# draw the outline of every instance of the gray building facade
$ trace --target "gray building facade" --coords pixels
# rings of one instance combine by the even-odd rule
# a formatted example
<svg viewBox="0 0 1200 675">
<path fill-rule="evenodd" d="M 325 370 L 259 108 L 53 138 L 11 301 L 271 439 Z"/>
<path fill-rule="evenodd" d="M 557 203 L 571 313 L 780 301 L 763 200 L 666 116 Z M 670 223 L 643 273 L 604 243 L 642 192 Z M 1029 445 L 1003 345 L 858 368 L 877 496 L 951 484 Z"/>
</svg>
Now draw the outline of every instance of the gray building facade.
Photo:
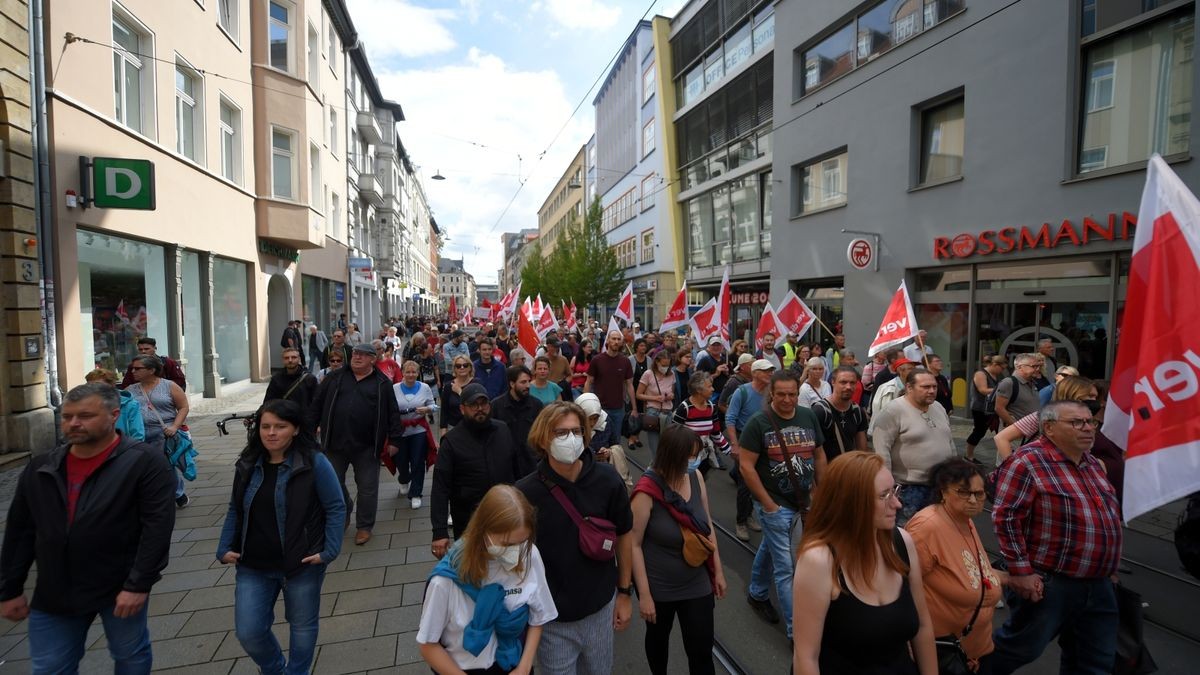
<svg viewBox="0 0 1200 675">
<path fill-rule="evenodd" d="M 1077 365 L 1085 376 L 1101 378 L 1110 375 L 1125 293 L 1129 255 L 1149 154 L 1160 152 L 1188 184 L 1197 185 L 1200 169 L 1190 162 L 1195 8 L 1194 2 L 1129 2 L 1122 0 L 1011 3 L 1004 0 L 887 0 L 880 2 L 782 0 L 776 7 L 774 174 L 777 178 L 770 291 L 776 302 L 791 288 L 809 303 L 832 331 L 842 330 L 863 358 L 899 281 L 907 280 L 919 326 L 929 332 L 928 344 L 949 362 L 957 406 L 966 404 L 967 381 L 983 354 L 1030 351 L 1038 338 L 1053 338 L 1058 363 Z M 851 265 L 849 245 L 860 236 L 875 255 L 860 271 Z M 818 325 L 808 337 L 828 342 L 830 335 Z"/>
</svg>

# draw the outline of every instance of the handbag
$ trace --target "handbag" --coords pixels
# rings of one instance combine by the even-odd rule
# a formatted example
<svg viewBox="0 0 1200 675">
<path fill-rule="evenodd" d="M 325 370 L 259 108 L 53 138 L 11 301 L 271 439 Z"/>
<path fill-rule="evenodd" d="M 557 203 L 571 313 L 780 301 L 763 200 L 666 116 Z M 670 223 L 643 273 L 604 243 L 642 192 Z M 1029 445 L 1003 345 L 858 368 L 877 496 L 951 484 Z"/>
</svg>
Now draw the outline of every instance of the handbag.
<svg viewBox="0 0 1200 675">
<path fill-rule="evenodd" d="M 811 489 L 814 481 L 815 473 L 815 457 L 805 458 L 798 454 L 792 454 L 783 434 L 773 416 L 769 410 L 766 415 L 771 424 L 779 442 L 785 465 L 793 490 L 794 496 L 797 502 L 798 510 L 804 511 L 806 504 L 805 493 Z M 801 470 L 797 471 L 793 463 L 793 458 L 798 458 L 801 463 Z"/>
<path fill-rule="evenodd" d="M 981 558 L 976 550 L 977 566 L 980 576 L 980 599 L 970 620 L 959 635 L 952 634 L 934 638 L 937 658 L 939 675 L 971 675 L 975 672 L 970 666 L 968 657 L 962 647 L 960 639 L 970 634 L 981 610 L 987 588 Z"/>
<path fill-rule="evenodd" d="M 183 428 L 176 431 L 175 436 L 163 438 L 163 450 L 171 465 L 178 470 L 185 480 L 194 481 L 198 476 L 195 460 L 198 455 L 187 429 Z M 162 417 L 142 387 L 138 384 L 138 388 L 151 411 L 155 414 L 161 429 L 166 426 Z"/>
<path fill-rule="evenodd" d="M 1116 657 L 1113 671 L 1114 675 L 1144 675 L 1156 672 L 1158 668 L 1144 641 L 1143 628 L 1144 621 L 1142 597 L 1139 593 L 1119 584 L 1115 586 L 1119 619 L 1116 648 Z"/>
<path fill-rule="evenodd" d="M 682 552 L 684 560 L 690 567 L 700 567 L 706 564 L 715 549 L 709 538 L 701 535 L 695 531 L 681 525 L 679 525 L 683 542 Z"/>
<path fill-rule="evenodd" d="M 553 483 L 540 472 L 538 477 L 563 508 L 577 527 L 580 548 L 584 555 L 591 559 L 602 562 L 610 561 L 616 556 L 616 525 L 607 519 L 594 516 L 583 517 L 559 486 Z"/>
</svg>

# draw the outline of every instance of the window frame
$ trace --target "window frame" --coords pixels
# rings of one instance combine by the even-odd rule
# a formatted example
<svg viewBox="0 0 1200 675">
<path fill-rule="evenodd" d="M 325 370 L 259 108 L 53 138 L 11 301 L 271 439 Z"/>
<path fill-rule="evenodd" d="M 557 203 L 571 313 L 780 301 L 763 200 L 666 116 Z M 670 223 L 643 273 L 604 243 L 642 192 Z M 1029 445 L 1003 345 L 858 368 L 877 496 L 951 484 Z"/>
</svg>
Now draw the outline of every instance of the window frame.
<svg viewBox="0 0 1200 675">
<path fill-rule="evenodd" d="M 646 157 L 656 149 L 656 136 L 657 132 L 655 124 L 655 118 L 651 117 L 642 127 L 642 158 Z M 647 133 L 649 130 L 649 143 L 647 143 Z"/>
<path fill-rule="evenodd" d="M 335 79 L 337 79 L 337 59 L 339 50 L 338 47 L 340 41 L 332 21 L 323 13 L 327 27 L 327 34 L 326 39 L 327 43 L 325 47 L 328 66 Z"/>
<path fill-rule="evenodd" d="M 309 147 L 309 207 L 320 214 L 325 215 L 325 207 L 320 158 L 321 150 L 317 143 L 310 140 Z"/>
<path fill-rule="evenodd" d="M 336 106 L 331 104 L 329 112 L 329 148 L 330 152 L 334 157 L 338 157 L 338 144 L 337 140 L 339 135 L 339 126 L 337 110 Z"/>
<path fill-rule="evenodd" d="M 122 126 L 149 139 L 157 140 L 157 128 L 155 37 L 148 27 L 122 6 L 114 2 L 112 6 L 110 26 L 111 41 L 114 60 L 113 80 L 114 84 L 114 119 Z M 122 68 L 133 67 L 138 70 L 138 107 L 139 123 L 136 127 L 129 124 L 127 115 L 120 114 L 121 109 L 127 111 L 128 107 L 118 107 L 128 101 L 125 85 L 124 69 L 119 79 L 121 90 L 117 91 L 115 86 L 118 80 L 115 70 L 115 61 L 119 57 L 122 61 Z M 115 31 L 117 24 L 121 24 L 122 29 L 137 40 L 137 53 L 131 53 L 117 42 Z M 119 105 L 117 98 L 123 99 Z"/>
<path fill-rule="evenodd" d="M 958 88 L 922 102 L 913 107 L 913 125 L 912 146 L 914 150 L 912 160 L 912 178 L 910 182 L 910 190 L 917 190 L 963 180 L 964 173 L 966 141 L 965 134 L 965 122 L 966 112 L 964 87 Z M 963 110 L 963 153 L 958 174 L 934 178 L 928 180 L 924 179 L 929 154 L 925 144 L 925 131 L 930 114 L 960 102 Z"/>
<path fill-rule="evenodd" d="M 653 227 L 641 231 L 639 238 L 640 259 L 642 264 L 653 262 L 655 258 L 655 240 L 654 236 L 655 232 Z M 647 234 L 650 238 L 647 245 Z"/>
<path fill-rule="evenodd" d="M 846 207 L 849 202 L 849 157 L 848 146 L 843 146 L 791 166 L 791 172 L 793 187 L 791 191 L 790 218 L 795 219 Z M 825 169 L 823 165 L 831 160 L 837 160 L 845 155 L 845 167 L 841 172 L 842 182 L 845 188 L 841 193 L 842 201 L 835 204 L 829 204 L 808 210 L 804 208 L 804 194 L 806 190 L 806 184 L 804 180 L 804 171 L 811 167 L 822 172 L 822 185 L 816 187 L 828 193 L 828 189 L 823 185 L 824 181 Z"/>
<path fill-rule="evenodd" d="M 320 33 L 310 19 L 306 23 L 307 27 L 306 36 L 306 75 L 305 79 L 312 89 L 314 94 L 319 95 L 320 90 L 321 52 L 321 44 Z"/>
<path fill-rule="evenodd" d="M 652 61 L 642 72 L 642 95 L 641 104 L 644 105 L 648 103 L 655 94 L 657 86 L 657 81 L 655 68 L 656 62 Z"/>
<path fill-rule="evenodd" d="M 216 8 L 218 29 L 223 33 L 236 45 L 240 46 L 240 4 L 239 0 L 217 0 L 217 4 Z M 228 17 L 228 23 L 222 19 L 223 15 Z M 225 12 L 221 12 L 224 8 Z"/>
<path fill-rule="evenodd" d="M 295 202 L 299 202 L 298 189 L 298 172 L 297 147 L 300 136 L 298 131 L 272 124 L 269 128 L 271 133 L 268 139 L 271 159 L 270 166 L 270 175 L 271 194 L 273 198 L 281 200 Z M 275 162 L 276 154 L 285 153 L 288 158 L 290 170 L 289 183 L 292 194 L 291 196 L 282 196 L 276 192 L 275 169 Z M 285 151 L 275 147 L 274 141 L 276 132 L 282 134 L 290 139 L 289 150 Z"/>
<path fill-rule="evenodd" d="M 220 173 L 226 180 L 238 185 L 243 185 L 242 155 L 243 145 L 242 129 L 243 109 L 222 93 L 218 97 L 218 115 L 217 119 L 218 133 L 220 141 L 219 145 Z M 221 110 L 227 108 L 233 112 L 231 118 L 236 127 L 226 123 L 222 117 Z M 225 144 L 226 135 L 230 137 L 233 156 L 227 158 Z M 232 159 L 232 177 L 225 174 L 227 159 Z"/>
<path fill-rule="evenodd" d="M 206 128 L 204 112 L 205 108 L 205 77 L 193 66 L 177 53 L 175 61 L 176 86 L 175 91 L 176 153 L 201 166 L 205 165 L 206 154 L 205 150 L 206 146 L 205 132 Z M 184 137 L 182 126 L 182 111 L 181 106 L 190 104 L 192 111 L 192 121 L 191 136 L 194 156 L 189 156 L 180 148 Z M 190 95 L 178 88 L 178 78 L 180 74 L 193 82 L 194 92 Z M 182 100 L 186 98 L 191 101 Z"/>
<path fill-rule="evenodd" d="M 297 15 L 296 6 L 288 0 L 267 0 L 268 10 L 266 18 L 267 24 L 267 66 L 278 71 L 292 76 L 296 76 L 296 32 L 295 19 Z M 286 48 L 286 68 L 281 68 L 275 64 L 271 50 L 271 34 L 272 28 L 281 23 L 270 14 L 271 5 L 277 5 L 287 10 L 288 14 L 288 22 L 282 25 L 287 33 Z"/>
<path fill-rule="evenodd" d="M 656 205 L 656 193 L 654 181 L 657 177 L 657 173 L 652 173 L 642 178 L 640 185 L 640 212 L 644 212 L 652 208 Z"/>
</svg>

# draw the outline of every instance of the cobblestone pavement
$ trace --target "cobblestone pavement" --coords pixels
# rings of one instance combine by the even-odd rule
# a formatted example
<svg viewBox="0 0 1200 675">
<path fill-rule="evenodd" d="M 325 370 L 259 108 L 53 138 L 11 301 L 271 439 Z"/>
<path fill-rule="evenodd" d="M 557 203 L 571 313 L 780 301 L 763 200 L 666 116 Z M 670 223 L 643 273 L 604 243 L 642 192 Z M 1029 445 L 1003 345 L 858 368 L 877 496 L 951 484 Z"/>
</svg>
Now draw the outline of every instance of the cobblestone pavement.
<svg viewBox="0 0 1200 675">
<path fill-rule="evenodd" d="M 150 623 L 156 671 L 171 673 L 222 674 L 257 672 L 233 634 L 234 569 L 220 564 L 214 557 L 221 524 L 228 504 L 233 463 L 245 440 L 239 425 L 230 425 L 230 436 L 219 437 L 214 422 L 226 413 L 250 411 L 259 402 L 265 385 L 247 385 L 228 389 L 222 399 L 197 401 L 189 421 L 199 453 L 199 478 L 187 487 L 193 503 L 178 514 L 169 565 L 150 597 Z M 421 661 L 415 640 L 425 579 L 433 560 L 429 548 L 431 526 L 427 507 L 412 511 L 406 498 L 399 496 L 397 485 L 384 471 L 375 536 L 366 546 L 354 546 L 351 533 L 344 542 L 342 555 L 329 566 L 322 593 L 320 634 L 315 673 L 429 673 L 428 667 Z M 25 624 L 0 624 L 0 674 L 29 672 Z M 1131 528 L 1169 540 L 1179 507 L 1176 503 L 1138 520 Z M 80 670 L 85 673 L 106 673 L 112 670 L 98 623 L 88 637 L 89 649 Z M 0 473 L 0 518 L 6 516 L 19 466 Z M 276 608 L 276 634 L 286 649 L 288 639 L 281 603 Z M 960 446 L 971 428 L 967 421 L 955 420 L 955 436 Z M 985 463 L 995 455 L 991 441 L 983 441 L 977 452 Z"/>
</svg>

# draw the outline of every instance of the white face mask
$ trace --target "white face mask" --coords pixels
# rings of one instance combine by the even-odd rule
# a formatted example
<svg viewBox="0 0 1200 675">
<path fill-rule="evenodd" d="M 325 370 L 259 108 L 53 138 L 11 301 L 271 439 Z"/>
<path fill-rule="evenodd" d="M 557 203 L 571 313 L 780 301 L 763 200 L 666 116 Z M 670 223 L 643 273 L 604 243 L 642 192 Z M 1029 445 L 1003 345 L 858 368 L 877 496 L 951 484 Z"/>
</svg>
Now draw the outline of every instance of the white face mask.
<svg viewBox="0 0 1200 675">
<path fill-rule="evenodd" d="M 571 434 L 564 438 L 554 438 L 550 445 L 550 454 L 556 460 L 563 463 L 570 464 L 576 461 L 580 456 L 584 448 L 582 435 Z"/>
<path fill-rule="evenodd" d="M 606 426 L 608 415 L 602 409 L 593 425 L 593 432 L 603 432 Z"/>
<path fill-rule="evenodd" d="M 658 369 L 659 373 L 663 374 L 667 374 L 669 370 L 669 365 L 665 365 L 663 366 L 659 366 Z"/>
<path fill-rule="evenodd" d="M 508 571 L 514 570 L 520 562 L 522 550 L 522 544 L 516 544 L 504 546 L 488 544 L 487 551 L 490 556 L 498 562 L 501 567 Z"/>
</svg>

